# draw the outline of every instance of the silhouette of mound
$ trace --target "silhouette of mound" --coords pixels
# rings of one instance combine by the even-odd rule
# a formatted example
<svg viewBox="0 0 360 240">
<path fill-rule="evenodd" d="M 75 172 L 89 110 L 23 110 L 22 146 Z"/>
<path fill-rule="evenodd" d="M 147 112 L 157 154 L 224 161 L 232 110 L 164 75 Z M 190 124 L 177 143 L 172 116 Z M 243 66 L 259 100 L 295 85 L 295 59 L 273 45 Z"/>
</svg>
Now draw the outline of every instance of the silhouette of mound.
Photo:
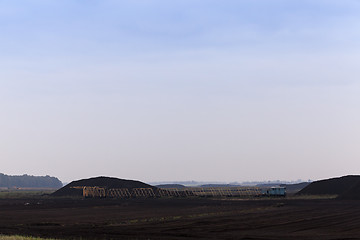
<svg viewBox="0 0 360 240">
<path fill-rule="evenodd" d="M 338 197 L 338 199 L 351 200 L 360 200 L 360 180 L 359 182 L 351 187 Z"/>
<path fill-rule="evenodd" d="M 94 187 L 102 187 L 107 189 L 116 188 L 126 188 L 130 191 L 134 188 L 151 188 L 155 191 L 157 188 L 139 181 L 122 179 L 107 177 L 98 177 L 74 181 L 70 183 L 53 193 L 52 196 L 58 196 L 56 197 L 65 196 L 82 196 L 83 190 L 80 188 L 72 188 L 75 187 L 81 187 L 85 186 Z"/>
<path fill-rule="evenodd" d="M 341 198 L 346 196 L 349 198 L 352 196 L 356 196 L 360 197 L 360 176 L 356 175 L 352 175 L 348 176 L 345 176 L 337 178 L 334 178 L 323 180 L 313 182 L 303 189 L 296 194 L 298 195 L 337 195 Z"/>
</svg>

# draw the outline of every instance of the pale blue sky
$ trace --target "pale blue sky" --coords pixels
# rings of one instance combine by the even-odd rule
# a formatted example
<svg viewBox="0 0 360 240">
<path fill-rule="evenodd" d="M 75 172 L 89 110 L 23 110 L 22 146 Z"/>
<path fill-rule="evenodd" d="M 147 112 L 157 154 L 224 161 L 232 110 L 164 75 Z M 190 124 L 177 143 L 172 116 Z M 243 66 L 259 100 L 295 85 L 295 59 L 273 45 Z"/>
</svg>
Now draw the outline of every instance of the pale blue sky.
<svg viewBox="0 0 360 240">
<path fill-rule="evenodd" d="M 360 113 L 359 81 L 360 43 L 360 2 L 322 0 L 302 1 L 269 0 L 219 1 L 205 0 L 157 1 L 153 0 L 123 1 L 0 1 L 0 156 L 3 172 L 9 174 L 54 175 L 65 181 L 94 176 L 104 175 L 149 181 L 186 180 L 209 181 L 223 181 L 316 179 L 359 173 Z"/>
</svg>

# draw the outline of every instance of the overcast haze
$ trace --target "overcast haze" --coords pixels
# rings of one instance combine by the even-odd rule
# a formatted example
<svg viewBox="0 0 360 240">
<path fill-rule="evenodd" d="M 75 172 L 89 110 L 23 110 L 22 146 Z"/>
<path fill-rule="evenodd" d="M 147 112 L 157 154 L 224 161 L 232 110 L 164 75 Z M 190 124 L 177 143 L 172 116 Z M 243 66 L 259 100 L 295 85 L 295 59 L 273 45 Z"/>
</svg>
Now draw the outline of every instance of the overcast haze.
<svg viewBox="0 0 360 240">
<path fill-rule="evenodd" d="M 360 165 L 360 93 L 360 1 L 304 0 L 233 0 L 215 1 L 209 0 L 69 1 L 0 1 L 0 145 L 1 173 L 10 174 L 53 175 L 66 182 L 82 178 L 102 175 L 146 181 L 194 180 L 199 181 L 229 181 L 318 179 L 359 173 Z"/>
</svg>

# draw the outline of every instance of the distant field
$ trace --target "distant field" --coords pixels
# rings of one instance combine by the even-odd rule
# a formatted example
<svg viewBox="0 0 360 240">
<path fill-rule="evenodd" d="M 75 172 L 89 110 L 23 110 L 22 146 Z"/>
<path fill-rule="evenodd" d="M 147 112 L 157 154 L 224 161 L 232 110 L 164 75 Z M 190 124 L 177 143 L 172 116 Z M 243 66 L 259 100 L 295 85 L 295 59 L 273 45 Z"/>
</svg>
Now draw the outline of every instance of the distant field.
<svg viewBox="0 0 360 240">
<path fill-rule="evenodd" d="M 8 199 L 8 198 L 12 199 L 21 198 L 38 197 L 44 195 L 50 194 L 57 190 L 54 189 L 50 190 L 49 189 L 43 190 L 35 189 L 29 190 L 31 189 L 23 189 L 25 190 L 19 189 L 21 190 L 18 189 L 14 190 L 0 190 L 0 199 Z"/>
<path fill-rule="evenodd" d="M 54 240 L 56 239 L 52 239 L 38 238 L 31 237 L 17 236 L 1 236 L 0 234 L 0 240 Z"/>
</svg>

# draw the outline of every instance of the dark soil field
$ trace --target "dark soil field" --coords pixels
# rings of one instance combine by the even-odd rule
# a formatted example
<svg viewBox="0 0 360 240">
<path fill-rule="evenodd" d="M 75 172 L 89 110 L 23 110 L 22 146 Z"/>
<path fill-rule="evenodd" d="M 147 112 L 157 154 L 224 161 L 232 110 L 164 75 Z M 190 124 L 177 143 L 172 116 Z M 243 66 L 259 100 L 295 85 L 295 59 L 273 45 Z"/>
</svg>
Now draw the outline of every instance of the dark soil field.
<svg viewBox="0 0 360 240">
<path fill-rule="evenodd" d="M 193 199 L 120 199 L 82 199 L 37 197 L 30 199 L 0 199 L 0 234 L 15 234 L 57 238 L 62 239 L 302 239 L 360 239 L 360 202 L 331 199 L 258 199 L 254 200 L 201 198 Z"/>
</svg>

